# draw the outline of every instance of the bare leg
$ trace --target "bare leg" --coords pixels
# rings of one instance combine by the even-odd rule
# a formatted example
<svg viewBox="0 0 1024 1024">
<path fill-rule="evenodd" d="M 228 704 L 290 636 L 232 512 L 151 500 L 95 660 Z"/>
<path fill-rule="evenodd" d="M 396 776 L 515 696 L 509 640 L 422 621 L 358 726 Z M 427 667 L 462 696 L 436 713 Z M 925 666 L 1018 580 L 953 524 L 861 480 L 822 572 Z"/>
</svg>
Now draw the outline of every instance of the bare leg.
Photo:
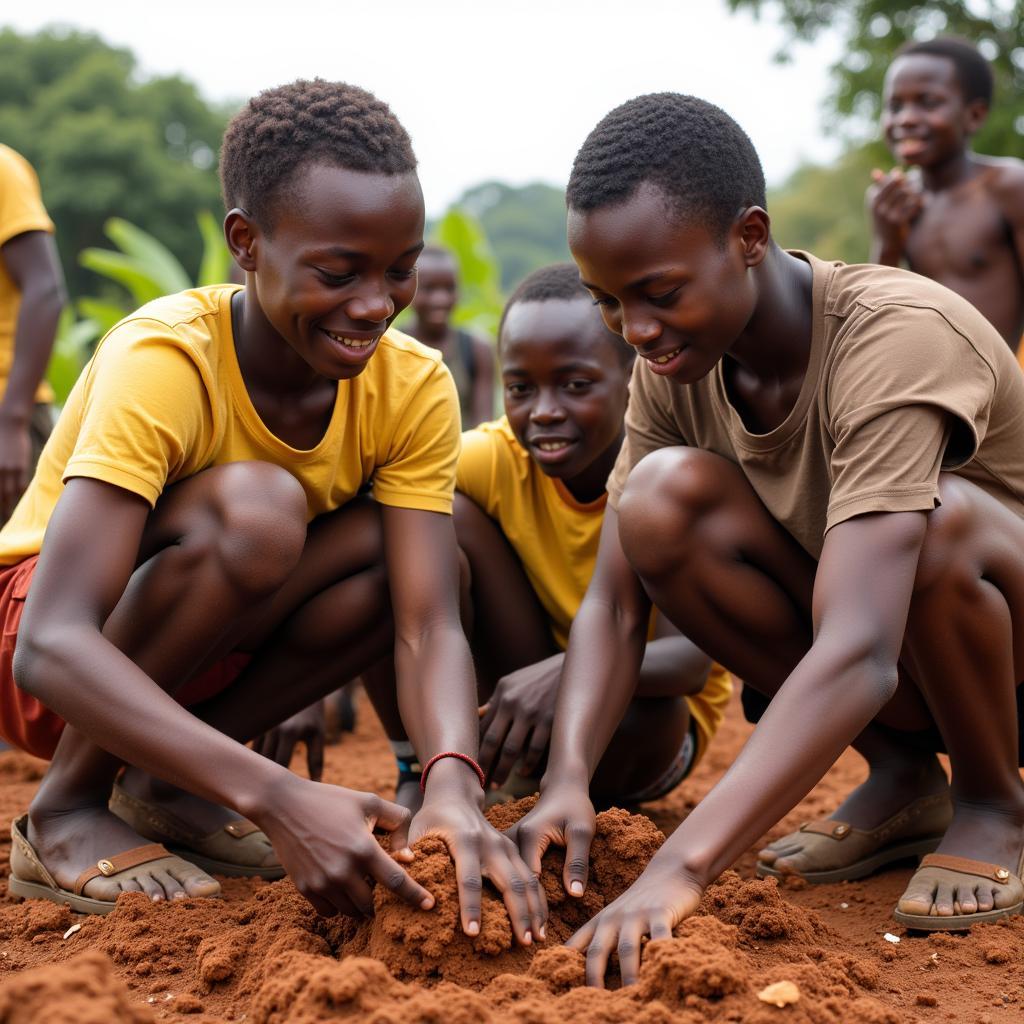
<svg viewBox="0 0 1024 1024">
<path fill-rule="evenodd" d="M 106 625 L 104 634 L 162 686 L 172 692 L 222 647 L 229 645 L 293 568 L 304 538 L 304 497 L 293 479 L 279 468 L 254 463 L 241 463 L 209 470 L 167 491 L 148 521 L 140 549 L 139 567 Z M 60 884 L 69 888 L 83 869 L 97 860 L 140 845 L 140 837 L 106 809 L 112 784 L 121 763 L 69 726 L 64 732 L 49 769 L 30 807 L 28 837 Z M 209 894 L 219 889 L 215 882 L 196 868 L 193 875 L 179 879 L 157 878 L 140 869 L 136 885 L 154 898 Z M 118 886 L 101 878 L 87 885 L 85 894 L 100 899 L 115 898 Z"/>
<path fill-rule="evenodd" d="M 635 471 L 618 510 L 623 549 L 657 607 L 700 648 L 767 697 L 774 694 L 809 648 L 812 633 L 810 609 L 816 563 L 769 515 L 738 468 L 719 456 L 695 449 L 667 449 L 648 457 Z M 874 829 L 917 796 L 943 791 L 947 782 L 934 755 L 909 748 L 890 732 L 869 726 L 852 744 L 869 764 L 870 776 L 834 813 L 857 828 Z M 921 729 L 930 723 L 915 694 L 903 685 L 885 712 L 898 710 L 905 728 L 908 720 Z M 761 854 L 778 867 L 799 872 L 806 867 L 798 842 L 788 837 Z"/>
</svg>

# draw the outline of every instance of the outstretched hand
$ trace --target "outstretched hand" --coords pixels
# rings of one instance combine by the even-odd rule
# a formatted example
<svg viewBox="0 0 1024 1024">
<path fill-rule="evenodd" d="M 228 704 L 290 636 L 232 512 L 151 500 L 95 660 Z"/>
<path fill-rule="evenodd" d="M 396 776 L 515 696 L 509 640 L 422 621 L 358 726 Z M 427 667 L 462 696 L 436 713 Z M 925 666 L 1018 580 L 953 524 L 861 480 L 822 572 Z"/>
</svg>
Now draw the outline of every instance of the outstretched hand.
<svg viewBox="0 0 1024 1024">
<path fill-rule="evenodd" d="M 267 834 L 281 862 L 296 887 L 323 917 L 340 914 L 372 916 L 374 904 L 369 878 L 389 889 L 406 902 L 426 911 L 434 906 L 434 897 L 408 874 L 399 861 L 409 862 L 414 858 L 407 839 L 411 817 L 407 810 L 376 795 L 318 783 L 290 775 L 286 793 L 273 801 L 270 813 L 258 816 L 257 823 Z M 374 827 L 391 833 L 392 857 L 385 852 L 372 834 Z"/>
<path fill-rule="evenodd" d="M 586 955 L 586 984 L 603 988 L 610 955 L 617 951 L 623 986 L 634 984 L 638 978 L 641 956 L 642 940 L 646 935 L 653 939 L 671 938 L 673 928 L 697 909 L 703 894 L 703 886 L 674 869 L 660 867 L 653 861 L 629 889 L 594 917 L 568 940 L 567 945 Z"/>
<path fill-rule="evenodd" d="M 552 842 L 567 849 L 563 871 L 563 882 L 566 892 L 571 896 L 580 897 L 584 894 L 588 879 L 590 850 L 596 827 L 596 816 L 587 789 L 568 785 L 552 784 L 546 789 L 532 810 L 505 833 L 516 843 L 527 866 L 536 877 L 540 875 L 542 857 Z"/>
</svg>

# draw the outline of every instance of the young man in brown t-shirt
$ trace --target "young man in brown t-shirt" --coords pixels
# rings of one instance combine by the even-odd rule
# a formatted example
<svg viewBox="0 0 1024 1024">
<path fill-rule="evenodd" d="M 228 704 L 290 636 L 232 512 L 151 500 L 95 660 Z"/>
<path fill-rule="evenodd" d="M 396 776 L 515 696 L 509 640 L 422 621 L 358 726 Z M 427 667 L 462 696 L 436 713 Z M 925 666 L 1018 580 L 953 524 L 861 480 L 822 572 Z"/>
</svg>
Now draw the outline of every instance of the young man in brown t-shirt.
<svg viewBox="0 0 1024 1024">
<path fill-rule="evenodd" d="M 1018 682 L 1023 676 L 1024 584 L 1024 379 L 997 331 L 966 301 L 938 284 L 897 269 L 836 264 L 780 250 L 771 239 L 760 164 L 748 137 L 724 111 L 691 96 L 660 94 L 637 98 L 606 115 L 578 153 L 568 188 L 570 248 L 607 324 L 638 350 L 625 441 L 611 479 L 597 567 L 570 637 L 542 797 L 516 831 L 526 862 L 535 868 L 546 845 L 568 842 L 564 881 L 569 892 L 582 893 L 594 820 L 587 780 L 630 697 L 651 599 L 695 643 L 771 701 L 748 744 L 720 782 L 668 840 L 636 883 L 572 938 L 588 955 L 588 981 L 599 984 L 616 947 L 625 984 L 636 981 L 642 936 L 662 937 L 697 908 L 705 887 L 802 798 L 851 742 L 868 759 L 871 775 L 831 819 L 762 854 L 764 868 L 849 877 L 900 855 L 935 848 L 899 899 L 897 918 L 910 927 L 959 928 L 1021 910 L 1024 789 L 1018 770 Z M 948 750 L 954 778 L 949 788 L 933 752 Z"/>
</svg>

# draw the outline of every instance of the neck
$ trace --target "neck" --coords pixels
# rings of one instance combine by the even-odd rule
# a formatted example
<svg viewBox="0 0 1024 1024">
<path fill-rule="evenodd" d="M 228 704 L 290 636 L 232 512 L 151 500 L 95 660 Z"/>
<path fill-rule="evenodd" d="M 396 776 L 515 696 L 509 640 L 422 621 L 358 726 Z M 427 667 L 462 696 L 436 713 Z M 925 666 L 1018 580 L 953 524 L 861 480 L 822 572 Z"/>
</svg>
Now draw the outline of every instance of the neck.
<svg viewBox="0 0 1024 1024">
<path fill-rule="evenodd" d="M 790 255 L 773 244 L 764 260 L 755 270 L 757 294 L 756 306 L 749 322 L 727 354 L 755 377 L 764 380 L 779 380 L 805 368 L 809 358 L 812 330 L 812 271 L 805 261 Z"/>
<path fill-rule="evenodd" d="M 961 150 L 957 154 L 938 164 L 928 167 L 921 167 L 922 183 L 927 191 L 939 191 L 950 188 L 966 180 L 973 174 L 974 164 L 971 153 L 967 150 Z"/>
<path fill-rule="evenodd" d="M 599 499 L 606 491 L 607 480 L 615 464 L 624 436 L 624 431 L 618 435 L 615 441 L 584 470 L 572 478 L 563 480 L 563 482 L 575 500 L 581 504 L 588 504 Z"/>
<path fill-rule="evenodd" d="M 267 319 L 257 299 L 255 286 L 247 274 L 247 288 L 233 296 L 231 305 L 233 341 L 239 366 L 247 388 L 281 393 L 310 391 L 320 381 L 320 377 L 277 332 Z"/>
</svg>

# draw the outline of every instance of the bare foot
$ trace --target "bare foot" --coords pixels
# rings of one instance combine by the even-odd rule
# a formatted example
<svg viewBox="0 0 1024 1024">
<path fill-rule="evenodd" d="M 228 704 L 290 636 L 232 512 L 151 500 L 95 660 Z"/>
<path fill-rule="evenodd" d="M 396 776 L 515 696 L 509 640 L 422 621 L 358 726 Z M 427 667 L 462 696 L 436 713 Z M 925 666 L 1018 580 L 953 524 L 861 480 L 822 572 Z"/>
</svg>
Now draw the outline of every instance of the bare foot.
<svg viewBox="0 0 1024 1024">
<path fill-rule="evenodd" d="M 42 862 L 62 888 L 72 890 L 81 873 L 102 860 L 149 843 L 103 807 L 89 806 L 56 812 L 34 806 L 29 810 L 28 839 Z M 95 899 L 113 901 L 123 891 L 142 891 L 155 900 L 216 896 L 221 892 L 219 883 L 196 866 L 177 857 L 143 864 L 116 879 L 97 877 L 86 884 L 82 894 Z"/>
<path fill-rule="evenodd" d="M 1001 909 L 1020 900 L 1020 887 L 1011 884 L 1008 875 L 1018 875 L 1024 841 L 1024 792 L 1021 806 L 1012 808 L 982 807 L 975 805 L 955 804 L 953 820 L 936 852 L 998 866 L 1008 874 L 1006 879 L 990 878 L 943 869 L 921 868 L 914 875 L 897 904 L 897 910 L 907 914 L 942 917 Z"/>
</svg>

